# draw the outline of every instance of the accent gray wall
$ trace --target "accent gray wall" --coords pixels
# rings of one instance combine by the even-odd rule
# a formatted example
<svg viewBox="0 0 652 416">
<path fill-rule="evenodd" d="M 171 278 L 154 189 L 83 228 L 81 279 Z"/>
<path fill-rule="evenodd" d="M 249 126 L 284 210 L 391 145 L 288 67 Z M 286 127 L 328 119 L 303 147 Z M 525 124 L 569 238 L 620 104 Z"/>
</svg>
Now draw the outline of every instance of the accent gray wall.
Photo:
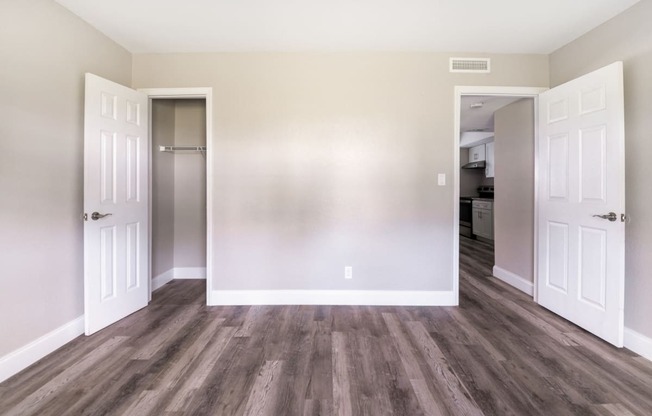
<svg viewBox="0 0 652 416">
<path fill-rule="evenodd" d="M 649 219 L 652 196 L 651 190 L 652 166 L 649 161 L 652 154 L 652 104 L 650 100 L 652 92 L 652 31 L 649 26 L 652 13 L 652 1 L 643 0 L 621 14 L 550 55 L 550 77 L 552 85 L 557 85 L 619 60 L 624 61 L 626 157 L 626 209 L 631 221 L 626 227 L 626 240 L 625 325 L 630 328 L 648 337 L 652 337 L 652 303 L 649 298 L 652 293 L 652 280 L 649 275 L 652 268 L 652 257 L 649 253 L 652 246 L 652 223 Z"/>
<path fill-rule="evenodd" d="M 173 154 L 159 151 L 158 146 L 175 145 L 175 100 L 152 100 L 151 114 L 152 136 L 152 193 L 151 197 L 152 205 L 151 209 L 152 215 L 151 223 L 152 229 L 152 268 L 151 277 L 155 278 L 168 271 L 174 267 L 175 205 L 175 158 Z"/>
<path fill-rule="evenodd" d="M 206 221 L 206 159 L 199 152 L 178 152 L 169 156 L 173 156 L 175 160 L 174 177 L 174 267 L 206 267 L 206 240 L 207 236 Z M 205 100 L 175 100 L 175 145 L 206 145 L 206 111 Z"/>
<path fill-rule="evenodd" d="M 38 338 L 83 315 L 83 138 L 84 72 L 90 72 L 125 85 L 131 85 L 131 55 L 111 40 L 51 0 L 2 0 L 0 17 L 0 262 L 2 269 L 0 280 L 0 315 L 2 322 L 2 335 L 0 339 L 0 357 Z"/>
<path fill-rule="evenodd" d="M 460 54 L 434 53 L 229 53 L 134 55 L 133 87 L 212 87 L 214 100 L 213 193 L 215 204 L 213 214 L 213 288 L 237 290 L 294 289 L 418 290 L 451 291 L 453 286 L 453 158 L 458 149 L 453 148 L 453 93 L 455 85 L 495 85 L 548 86 L 547 55 L 492 55 L 492 74 L 449 74 L 448 58 Z M 447 186 L 437 187 L 437 173 L 447 173 Z M 345 265 L 353 266 L 354 279 L 344 280 Z"/>
<path fill-rule="evenodd" d="M 495 265 L 519 276 L 528 281 L 533 282 L 534 213 L 534 104 L 533 99 L 527 98 L 515 102 L 500 109 L 494 113 L 495 149 L 495 175 L 494 184 L 495 190 L 494 213 L 495 253 Z"/>
</svg>

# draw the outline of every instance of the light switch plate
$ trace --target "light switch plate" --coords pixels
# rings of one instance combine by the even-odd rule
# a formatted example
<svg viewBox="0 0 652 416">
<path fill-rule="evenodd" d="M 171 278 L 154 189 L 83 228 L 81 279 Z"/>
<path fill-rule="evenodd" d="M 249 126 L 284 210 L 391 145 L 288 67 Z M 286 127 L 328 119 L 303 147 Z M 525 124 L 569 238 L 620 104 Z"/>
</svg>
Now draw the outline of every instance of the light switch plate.
<svg viewBox="0 0 652 416">
<path fill-rule="evenodd" d="M 444 173 L 439 173 L 438 176 L 438 185 L 441 186 L 445 186 L 446 184 L 446 174 Z"/>
<path fill-rule="evenodd" d="M 345 266 L 345 279 L 353 279 L 352 268 L 352 266 Z"/>
</svg>

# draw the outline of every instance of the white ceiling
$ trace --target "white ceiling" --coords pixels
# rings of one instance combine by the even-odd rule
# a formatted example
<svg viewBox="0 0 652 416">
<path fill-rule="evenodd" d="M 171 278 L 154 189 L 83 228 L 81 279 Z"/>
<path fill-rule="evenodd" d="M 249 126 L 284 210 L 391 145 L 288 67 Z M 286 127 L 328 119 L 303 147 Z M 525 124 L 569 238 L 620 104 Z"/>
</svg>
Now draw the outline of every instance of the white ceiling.
<svg viewBox="0 0 652 416">
<path fill-rule="evenodd" d="M 462 132 L 483 130 L 481 131 L 494 131 L 494 112 L 501 108 L 518 100 L 522 99 L 522 97 L 504 97 L 472 96 L 461 96 L 460 131 Z M 483 103 L 482 107 L 476 108 L 470 108 L 473 103 Z"/>
<path fill-rule="evenodd" d="M 313 0 L 55 0 L 133 53 L 205 52 L 228 51 L 296 51 L 415 50 L 502 53 L 550 53 L 638 2 L 637 0 Z"/>
</svg>

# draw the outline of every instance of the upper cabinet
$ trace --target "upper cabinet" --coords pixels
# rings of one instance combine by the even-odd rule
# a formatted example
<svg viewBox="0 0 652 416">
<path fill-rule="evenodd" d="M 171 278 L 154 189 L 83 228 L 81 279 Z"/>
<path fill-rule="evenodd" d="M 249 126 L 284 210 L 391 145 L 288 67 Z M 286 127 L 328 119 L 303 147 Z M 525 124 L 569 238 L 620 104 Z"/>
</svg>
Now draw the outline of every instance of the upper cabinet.
<svg viewBox="0 0 652 416">
<path fill-rule="evenodd" d="M 484 166 L 484 173 L 487 178 L 494 178 L 494 146 L 493 135 L 487 144 L 478 144 L 469 148 L 469 163 L 461 168 L 468 169 L 482 169 Z M 476 162 L 485 162 L 483 167 L 481 164 L 472 165 Z"/>
<path fill-rule="evenodd" d="M 485 176 L 488 178 L 494 178 L 495 174 L 494 146 L 494 142 L 490 142 L 485 145 L 485 153 L 486 159 Z"/>
<path fill-rule="evenodd" d="M 477 145 L 473 147 L 469 148 L 469 163 L 474 162 L 485 161 L 486 159 L 486 153 L 485 144 L 480 144 L 482 145 Z"/>
<path fill-rule="evenodd" d="M 493 140 L 494 134 L 493 132 L 479 131 L 468 131 L 461 133 L 460 142 L 460 147 L 466 148 L 470 148 L 479 145 L 487 143 Z"/>
<path fill-rule="evenodd" d="M 468 149 L 468 165 L 463 166 L 466 168 L 470 165 L 476 162 L 485 162 L 484 167 L 485 171 L 485 176 L 488 178 L 493 178 L 495 175 L 494 171 L 495 167 L 494 154 L 494 141 L 488 143 L 474 146 Z M 476 168 L 482 168 L 483 166 L 481 165 Z M 475 168 L 475 166 L 469 166 Z"/>
</svg>

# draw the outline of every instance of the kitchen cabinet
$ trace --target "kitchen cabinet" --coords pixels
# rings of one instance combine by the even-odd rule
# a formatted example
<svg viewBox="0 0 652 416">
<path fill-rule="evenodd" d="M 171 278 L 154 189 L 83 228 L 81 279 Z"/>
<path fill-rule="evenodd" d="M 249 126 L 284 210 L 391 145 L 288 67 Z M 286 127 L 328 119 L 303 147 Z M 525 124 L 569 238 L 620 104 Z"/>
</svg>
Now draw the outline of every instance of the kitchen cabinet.
<svg viewBox="0 0 652 416">
<path fill-rule="evenodd" d="M 486 155 L 485 144 L 482 144 L 469 148 L 469 162 L 473 162 L 484 161 L 486 160 Z"/>
<path fill-rule="evenodd" d="M 493 202 L 489 201 L 473 200 L 472 205 L 472 231 L 474 235 L 492 240 L 494 239 L 493 220 Z"/>
<path fill-rule="evenodd" d="M 471 131 L 461 132 L 460 147 L 467 148 L 473 147 L 473 146 L 486 143 L 494 140 L 494 132 L 490 132 L 482 131 L 484 132 Z"/>
<path fill-rule="evenodd" d="M 494 142 L 490 142 L 485 145 L 486 161 L 485 176 L 488 178 L 494 178 L 495 174 L 494 146 Z"/>
</svg>

